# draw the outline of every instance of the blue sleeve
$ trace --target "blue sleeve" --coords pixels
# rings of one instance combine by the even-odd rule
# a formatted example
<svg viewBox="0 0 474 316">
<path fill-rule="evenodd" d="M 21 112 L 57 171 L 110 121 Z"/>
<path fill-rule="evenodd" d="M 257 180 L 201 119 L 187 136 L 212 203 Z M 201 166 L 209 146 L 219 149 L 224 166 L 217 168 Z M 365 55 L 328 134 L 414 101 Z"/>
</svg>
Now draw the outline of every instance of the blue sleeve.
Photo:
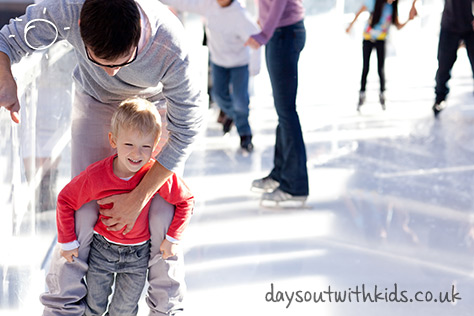
<svg viewBox="0 0 474 316">
<path fill-rule="evenodd" d="M 364 4 L 367 8 L 367 9 L 371 14 L 374 11 L 375 5 L 376 0 L 364 0 Z"/>
</svg>

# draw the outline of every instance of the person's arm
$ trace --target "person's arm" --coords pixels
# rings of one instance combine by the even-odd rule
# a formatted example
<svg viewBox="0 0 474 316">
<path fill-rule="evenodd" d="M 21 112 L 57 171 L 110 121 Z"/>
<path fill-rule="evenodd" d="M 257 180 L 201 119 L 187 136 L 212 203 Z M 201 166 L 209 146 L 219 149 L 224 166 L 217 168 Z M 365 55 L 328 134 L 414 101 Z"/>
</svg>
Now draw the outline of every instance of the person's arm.
<svg viewBox="0 0 474 316">
<path fill-rule="evenodd" d="M 349 33 L 353 25 L 356 21 L 360 15 L 361 14 L 368 9 L 367 8 L 365 5 L 363 5 L 356 14 L 353 20 L 346 29 L 346 33 Z"/>
<path fill-rule="evenodd" d="M 74 257 L 78 257 L 78 249 L 79 245 L 75 231 L 75 211 L 79 209 L 84 204 L 92 200 L 91 191 L 92 184 L 89 180 L 86 170 L 71 180 L 61 191 L 58 195 L 56 213 L 56 220 L 58 236 L 58 242 L 61 246 L 60 253 L 68 262 L 74 262 Z"/>
<path fill-rule="evenodd" d="M 124 235 L 131 231 L 134 225 L 136 220 L 144 207 L 158 190 L 167 180 L 173 173 L 169 170 L 162 166 L 159 162 L 155 161 L 154 165 L 150 169 L 143 178 L 137 187 L 129 193 L 110 196 L 100 200 L 98 200 L 98 204 L 101 205 L 113 203 L 113 207 L 110 209 L 100 209 L 100 213 L 108 218 L 101 221 L 107 226 L 110 231 L 118 231 L 127 226 L 123 233 Z"/>
<path fill-rule="evenodd" d="M 261 32 L 252 36 L 253 40 L 261 45 L 263 45 L 267 43 L 273 35 L 274 32 L 277 27 L 280 20 L 283 14 L 288 1 L 289 0 L 280 0 L 278 1 L 273 1 L 268 17 L 267 21 L 264 22 L 264 25 L 260 25 L 262 30 Z M 256 45 L 252 45 L 253 41 L 249 40 L 245 44 L 255 49 Z"/>
<path fill-rule="evenodd" d="M 178 243 L 182 238 L 185 229 L 188 225 L 194 209 L 194 198 L 189 189 L 183 181 L 174 174 L 160 189 L 158 192 L 166 201 L 175 206 L 175 213 L 167 234 L 160 247 L 163 259 L 167 259 L 172 256 L 176 255 L 178 247 Z"/>
<path fill-rule="evenodd" d="M 414 19 L 417 15 L 418 14 L 416 8 L 416 4 L 417 0 L 413 0 L 413 1 L 409 14 L 409 20 Z"/>
<path fill-rule="evenodd" d="M 414 19 L 417 13 L 416 12 L 416 8 L 415 10 L 415 14 L 412 14 L 412 10 L 410 10 L 409 16 L 406 22 L 402 23 L 399 22 L 398 17 L 397 18 L 395 24 L 396 28 L 399 30 L 403 28 L 409 21 Z M 413 10 L 416 7 L 414 7 L 416 0 L 414 0 L 412 7 Z"/>
<path fill-rule="evenodd" d="M 24 15 L 11 20 L 0 29 L 0 107 L 3 107 L 10 111 L 11 117 L 14 122 L 19 123 L 19 114 L 20 106 L 17 96 L 17 86 L 11 72 L 11 64 L 17 63 L 24 57 L 41 50 L 53 44 L 54 40 L 58 41 L 66 38 L 68 34 L 68 27 L 77 22 L 71 22 L 70 6 L 66 1 L 48 0 L 44 0 L 41 4 L 28 6 Z"/>
<path fill-rule="evenodd" d="M 402 23 L 399 23 L 398 20 L 395 24 L 396 28 L 399 30 L 403 28 L 411 19 L 409 17 L 406 22 Z"/>
<path fill-rule="evenodd" d="M 0 51 L 0 107 L 3 107 L 10 111 L 11 118 L 15 123 L 19 123 L 20 121 L 19 113 L 20 107 L 19 101 L 17 95 L 17 86 L 11 71 L 11 66 L 9 57 L 4 53 Z"/>
</svg>

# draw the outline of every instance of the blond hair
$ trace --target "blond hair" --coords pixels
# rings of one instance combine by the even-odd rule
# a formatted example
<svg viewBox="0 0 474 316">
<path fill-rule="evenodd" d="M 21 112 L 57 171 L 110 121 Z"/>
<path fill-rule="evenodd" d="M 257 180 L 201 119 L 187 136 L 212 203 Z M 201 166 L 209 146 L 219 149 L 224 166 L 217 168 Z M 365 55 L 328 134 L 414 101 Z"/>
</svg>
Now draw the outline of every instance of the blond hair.
<svg viewBox="0 0 474 316">
<path fill-rule="evenodd" d="M 125 100 L 121 103 L 113 115 L 111 122 L 111 133 L 116 137 L 118 134 L 120 128 L 125 128 L 139 131 L 143 135 L 147 135 L 151 133 L 155 136 L 155 143 L 157 143 L 161 132 L 161 118 L 155 106 L 150 102 L 141 98 L 136 97 Z"/>
</svg>

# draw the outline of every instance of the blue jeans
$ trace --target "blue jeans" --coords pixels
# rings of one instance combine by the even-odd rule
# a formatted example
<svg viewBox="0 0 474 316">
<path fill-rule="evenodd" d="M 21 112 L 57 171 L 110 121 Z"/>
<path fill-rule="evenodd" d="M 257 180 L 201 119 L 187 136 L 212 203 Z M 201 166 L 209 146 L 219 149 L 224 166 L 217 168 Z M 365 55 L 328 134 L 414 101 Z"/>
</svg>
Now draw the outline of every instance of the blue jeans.
<svg viewBox="0 0 474 316">
<path fill-rule="evenodd" d="M 299 118 L 296 108 L 296 101 L 298 82 L 298 62 L 300 53 L 304 47 L 306 39 L 306 33 L 304 24 L 302 20 L 293 25 L 277 28 L 270 40 L 266 45 L 265 54 L 267 67 L 272 87 L 275 108 L 278 115 L 278 125 L 276 131 L 276 139 L 274 157 L 274 167 L 269 176 L 279 182 L 281 190 L 291 194 L 300 196 L 309 194 L 306 151 Z"/>
<path fill-rule="evenodd" d="M 212 86 L 212 97 L 225 114 L 233 120 L 238 132 L 240 136 L 248 136 L 252 134 L 248 119 L 249 115 L 249 95 L 248 91 L 249 79 L 249 74 L 248 65 L 230 68 L 221 67 L 211 62 Z"/>
<path fill-rule="evenodd" d="M 436 100 L 438 102 L 445 100 L 449 92 L 449 89 L 447 83 L 451 77 L 451 70 L 457 58 L 457 53 L 461 40 L 465 40 L 464 41 L 473 73 L 474 75 L 474 31 L 470 31 L 465 33 L 460 33 L 452 32 L 446 29 L 441 29 L 439 37 L 438 54 L 438 69 L 436 73 L 436 84 L 435 88 Z"/>
<path fill-rule="evenodd" d="M 86 298 L 87 308 L 86 306 L 85 316 L 99 316 L 104 314 L 107 309 L 108 299 L 112 291 L 112 287 L 115 278 L 115 285 L 114 294 L 108 309 L 108 315 L 113 316 L 121 315 L 126 316 L 136 315 L 138 311 L 138 303 L 145 284 L 150 251 L 150 240 L 143 245 L 133 246 L 123 246 L 110 243 L 102 236 L 94 234 L 89 257 L 89 267 L 86 277 L 88 292 Z"/>
</svg>

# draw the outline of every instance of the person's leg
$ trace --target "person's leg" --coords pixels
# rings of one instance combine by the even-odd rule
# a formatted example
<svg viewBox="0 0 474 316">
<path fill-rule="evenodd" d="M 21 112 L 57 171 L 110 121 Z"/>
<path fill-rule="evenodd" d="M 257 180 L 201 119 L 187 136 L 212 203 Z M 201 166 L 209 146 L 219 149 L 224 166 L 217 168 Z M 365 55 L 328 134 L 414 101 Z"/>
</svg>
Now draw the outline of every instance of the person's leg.
<svg viewBox="0 0 474 316">
<path fill-rule="evenodd" d="M 88 292 L 86 298 L 87 307 L 86 307 L 85 316 L 89 316 L 102 315 L 107 311 L 108 299 L 112 291 L 112 287 L 114 282 L 115 264 L 118 261 L 119 255 L 116 250 L 112 249 L 102 236 L 94 235 L 90 251 L 89 262 L 89 266 L 86 277 Z"/>
<path fill-rule="evenodd" d="M 385 110 L 385 93 L 384 95 L 385 87 L 385 69 L 384 71 L 386 45 L 385 44 L 385 40 L 380 40 L 375 43 L 376 51 L 377 49 L 378 72 L 380 84 L 379 100 L 383 110 Z"/>
<path fill-rule="evenodd" d="M 249 80 L 249 74 L 248 65 L 232 68 L 230 70 L 230 81 L 232 88 L 232 96 L 234 115 L 234 123 L 237 129 L 240 136 L 248 135 L 252 135 L 251 128 L 248 121 L 249 113 L 249 103 L 250 103 L 248 90 Z"/>
<path fill-rule="evenodd" d="M 465 43 L 466 49 L 471 66 L 472 72 L 474 78 L 474 31 L 469 31 L 471 32 L 466 33 L 463 38 Z"/>
<path fill-rule="evenodd" d="M 165 201 L 162 197 L 156 194 L 150 206 L 149 217 L 150 224 L 151 242 L 150 256 L 148 276 L 149 287 L 147 293 L 146 301 L 150 309 L 150 315 L 171 315 L 183 310 L 183 299 L 186 291 L 186 287 L 184 277 L 184 260 L 182 250 L 178 254 L 165 260 L 161 257 L 160 246 L 168 230 L 174 215 L 174 206 Z"/>
<path fill-rule="evenodd" d="M 211 62 L 211 71 L 213 84 L 211 92 L 213 99 L 228 117 L 232 118 L 234 117 L 232 101 L 229 88 L 230 80 L 230 73 L 229 69 L 219 66 Z"/>
<path fill-rule="evenodd" d="M 280 134 L 279 121 L 275 130 L 275 137 L 274 156 L 273 161 L 274 165 L 273 168 L 268 176 L 263 179 L 268 178 L 276 181 L 279 184 L 281 180 L 281 172 L 283 165 L 283 153 L 281 143 L 281 136 Z M 270 78 L 272 84 L 272 73 L 278 69 L 280 60 L 277 54 L 278 50 L 277 44 L 277 40 L 272 37 L 265 47 L 265 57 L 267 68 Z M 275 97 L 274 97 L 274 105 L 276 108 Z"/>
<path fill-rule="evenodd" d="M 367 40 L 363 40 L 363 68 L 361 78 L 361 86 L 360 90 L 361 92 L 365 92 L 366 90 L 367 78 L 369 72 L 370 64 L 370 58 L 372 50 L 374 46 L 373 42 Z"/>
<path fill-rule="evenodd" d="M 436 74 L 436 87 L 435 85 L 436 102 L 438 103 L 445 100 L 449 92 L 449 87 L 448 89 L 447 83 L 451 77 L 451 70 L 457 58 L 457 52 L 461 37 L 456 33 L 450 32 L 444 29 L 441 29 L 439 37 L 438 54 L 438 68 Z"/>
<path fill-rule="evenodd" d="M 380 91 L 382 94 L 385 90 L 385 72 L 384 68 L 385 60 L 385 41 L 383 40 L 381 41 L 377 41 L 375 44 L 376 49 L 377 53 L 378 68 L 378 72 L 380 83 Z"/>
<path fill-rule="evenodd" d="M 87 264 L 94 226 L 98 217 L 98 205 L 94 202 L 90 202 L 75 212 L 76 235 L 80 244 L 79 251 L 79 256 L 73 263 L 69 263 L 59 255 L 59 246 L 54 250 L 51 260 L 51 266 L 46 278 L 46 283 L 48 291 L 40 296 L 40 300 L 44 306 L 43 316 L 67 315 L 80 316 L 84 315 L 85 305 L 83 299 L 86 295 L 87 291 L 83 278 L 88 268 Z M 99 103 L 95 100 L 77 91 L 74 102 L 72 120 L 72 138 L 71 142 L 72 150 L 71 168 L 72 176 L 76 176 L 90 164 L 106 157 L 113 153 L 108 141 L 107 136 L 109 129 L 111 116 L 116 107 Z"/>
<path fill-rule="evenodd" d="M 277 138 L 275 146 L 274 169 L 271 173 L 271 177 L 279 182 L 281 190 L 294 196 L 307 196 L 309 192 L 306 159 L 306 151 L 299 119 L 296 109 L 296 99 L 298 83 L 298 62 L 300 53 L 304 46 L 306 37 L 304 23 L 300 22 L 293 25 L 277 29 L 266 47 L 266 54 L 267 66 L 271 82 L 275 106 L 278 116 Z"/>
<path fill-rule="evenodd" d="M 119 251 L 120 255 L 115 282 L 115 288 L 113 296 L 109 306 L 108 314 L 111 316 L 120 315 L 135 316 L 138 312 L 138 303 L 146 281 L 147 269 L 149 260 L 150 248 L 150 243 L 137 246 L 120 247 Z"/>
</svg>

